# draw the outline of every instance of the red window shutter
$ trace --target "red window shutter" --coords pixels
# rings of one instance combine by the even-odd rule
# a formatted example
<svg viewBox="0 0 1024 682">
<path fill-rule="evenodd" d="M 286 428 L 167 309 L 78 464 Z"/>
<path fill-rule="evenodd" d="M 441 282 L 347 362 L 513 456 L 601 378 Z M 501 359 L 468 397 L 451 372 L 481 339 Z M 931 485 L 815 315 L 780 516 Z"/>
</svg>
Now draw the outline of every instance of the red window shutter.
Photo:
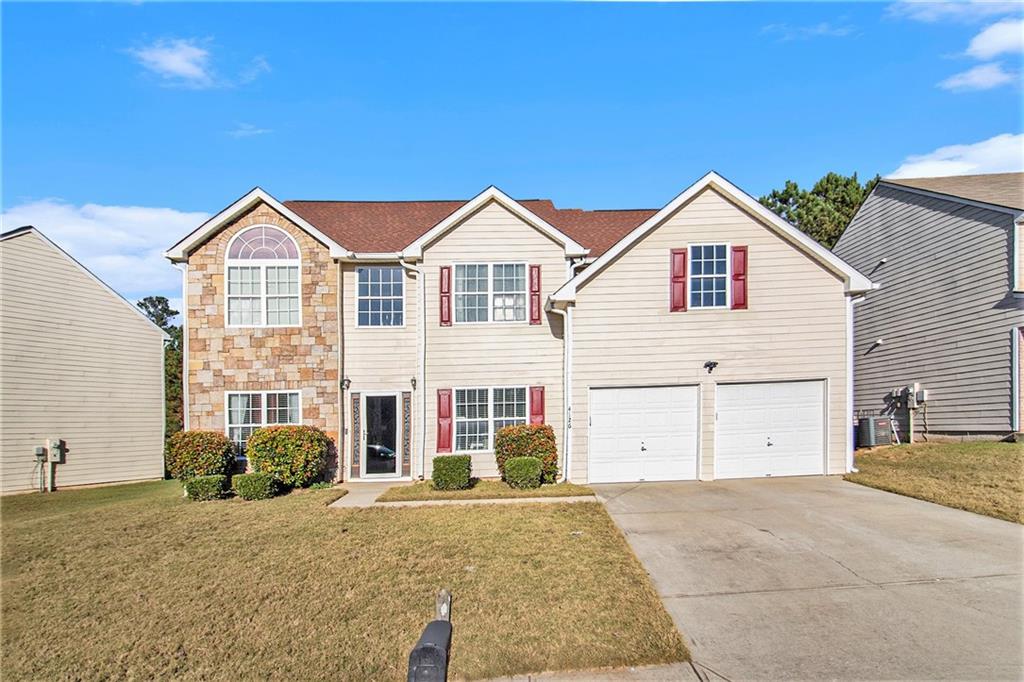
<svg viewBox="0 0 1024 682">
<path fill-rule="evenodd" d="M 538 325 L 542 323 L 541 296 L 541 269 L 539 265 L 529 265 L 529 285 L 530 307 L 530 325 Z"/>
<path fill-rule="evenodd" d="M 529 388 L 530 396 L 530 424 L 545 424 L 544 394 L 544 386 L 532 386 Z"/>
<path fill-rule="evenodd" d="M 687 311 L 687 249 L 672 249 L 670 263 L 670 312 Z"/>
<path fill-rule="evenodd" d="M 437 394 L 437 453 L 448 453 L 452 452 L 452 393 L 451 389 L 438 389 Z"/>
<path fill-rule="evenodd" d="M 440 294 L 440 326 L 451 326 L 451 266 L 442 266 L 440 269 L 440 284 L 439 288 Z"/>
<path fill-rule="evenodd" d="M 731 309 L 747 309 L 747 284 L 748 250 L 748 246 L 733 246 L 731 252 L 731 261 L 732 271 L 731 278 L 732 296 Z"/>
</svg>

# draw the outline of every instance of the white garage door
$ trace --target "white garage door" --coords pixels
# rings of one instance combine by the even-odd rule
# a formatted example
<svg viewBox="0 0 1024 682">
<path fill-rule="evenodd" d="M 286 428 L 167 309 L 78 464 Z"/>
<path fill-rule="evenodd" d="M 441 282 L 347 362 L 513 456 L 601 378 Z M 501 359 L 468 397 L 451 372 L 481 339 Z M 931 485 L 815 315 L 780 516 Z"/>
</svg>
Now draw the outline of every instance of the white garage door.
<svg viewBox="0 0 1024 682">
<path fill-rule="evenodd" d="M 796 381 L 774 383 L 722 384 L 717 387 L 715 466 L 715 478 L 737 478 L 823 474 L 825 457 L 824 416 L 824 381 Z"/>
<path fill-rule="evenodd" d="M 667 386 L 663 387 L 608 388 L 590 389 L 590 410 L 588 478 L 590 482 L 622 482 L 668 480 L 694 480 L 697 472 L 699 392 L 696 386 Z"/>
</svg>

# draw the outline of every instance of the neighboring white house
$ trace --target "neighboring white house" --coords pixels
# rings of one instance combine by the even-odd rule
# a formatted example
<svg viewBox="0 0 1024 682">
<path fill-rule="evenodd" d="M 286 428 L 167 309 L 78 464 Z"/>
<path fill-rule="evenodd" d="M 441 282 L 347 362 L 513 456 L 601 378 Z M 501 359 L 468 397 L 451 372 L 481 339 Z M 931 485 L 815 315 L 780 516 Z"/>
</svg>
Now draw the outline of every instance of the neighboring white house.
<svg viewBox="0 0 1024 682">
<path fill-rule="evenodd" d="M 428 478 L 435 454 L 469 453 L 475 476 L 495 476 L 494 433 L 506 424 L 547 423 L 556 431 L 561 470 L 576 482 L 698 479 L 843 473 L 852 466 L 852 302 L 873 287 L 867 278 L 716 173 L 708 173 L 661 209 L 594 211 L 558 208 L 549 200 L 514 200 L 492 186 L 469 201 L 360 202 L 344 201 L 279 201 L 257 187 L 167 250 L 168 258 L 184 266 L 186 427 L 224 431 L 243 449 L 249 433 L 266 424 L 301 423 L 325 429 L 338 446 L 337 479 Z"/>
<path fill-rule="evenodd" d="M 50 466 L 56 487 L 161 478 L 163 474 L 164 408 L 164 371 L 163 348 L 167 335 L 132 305 L 33 227 L 27 226 L 0 234 L 0 493 L 39 489 Z M 35 449 L 45 448 L 54 440 L 62 441 L 60 463 L 38 462 Z"/>
</svg>

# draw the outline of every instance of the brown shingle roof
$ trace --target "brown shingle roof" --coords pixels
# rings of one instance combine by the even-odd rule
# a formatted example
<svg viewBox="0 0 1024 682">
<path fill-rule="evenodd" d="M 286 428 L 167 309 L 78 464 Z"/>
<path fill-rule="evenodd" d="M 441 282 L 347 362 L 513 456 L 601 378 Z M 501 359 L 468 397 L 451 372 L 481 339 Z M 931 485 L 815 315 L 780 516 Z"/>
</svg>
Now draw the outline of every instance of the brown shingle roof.
<svg viewBox="0 0 1024 682">
<path fill-rule="evenodd" d="M 286 206 L 340 244 L 354 252 L 373 253 L 393 252 L 401 250 L 462 206 L 467 201 L 368 201 L 295 201 L 284 201 Z M 657 209 L 611 210 L 586 211 L 579 209 L 557 209 L 551 200 L 537 199 L 518 202 L 529 210 L 577 242 L 590 249 L 590 256 L 598 256 L 642 222 L 655 213 Z"/>
<path fill-rule="evenodd" d="M 892 179 L 885 179 L 883 182 L 955 196 L 960 198 L 1012 208 L 1024 210 L 1024 173 L 995 173 L 991 174 L 963 175 L 959 176 Z"/>
</svg>

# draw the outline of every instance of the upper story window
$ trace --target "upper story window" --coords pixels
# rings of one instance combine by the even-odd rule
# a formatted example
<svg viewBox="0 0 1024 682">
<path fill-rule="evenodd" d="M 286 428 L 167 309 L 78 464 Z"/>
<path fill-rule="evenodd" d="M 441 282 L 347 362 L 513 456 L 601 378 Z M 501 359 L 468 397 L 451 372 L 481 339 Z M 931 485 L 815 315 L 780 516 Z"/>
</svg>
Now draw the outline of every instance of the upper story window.
<svg viewBox="0 0 1024 682">
<path fill-rule="evenodd" d="M 525 321 L 527 310 L 527 288 L 526 265 L 519 263 L 482 263 L 478 264 L 456 264 L 454 280 L 455 323 L 499 321 L 504 322 Z"/>
<path fill-rule="evenodd" d="M 728 271 L 729 251 L 727 244 L 713 244 L 709 245 L 690 245 L 690 276 L 689 303 L 691 308 L 726 308 L 728 304 L 728 287 L 729 275 Z"/>
<path fill-rule="evenodd" d="M 300 265 L 298 247 L 292 238 L 282 230 L 269 226 L 256 226 L 244 230 L 234 237 L 229 245 L 227 258 L 226 289 L 227 324 L 231 326 L 261 327 L 296 326 L 300 325 Z"/>
<path fill-rule="evenodd" d="M 404 275 L 403 268 L 399 266 L 369 266 L 357 268 L 358 287 L 357 298 L 357 325 L 361 327 L 400 327 L 404 325 Z"/>
</svg>

